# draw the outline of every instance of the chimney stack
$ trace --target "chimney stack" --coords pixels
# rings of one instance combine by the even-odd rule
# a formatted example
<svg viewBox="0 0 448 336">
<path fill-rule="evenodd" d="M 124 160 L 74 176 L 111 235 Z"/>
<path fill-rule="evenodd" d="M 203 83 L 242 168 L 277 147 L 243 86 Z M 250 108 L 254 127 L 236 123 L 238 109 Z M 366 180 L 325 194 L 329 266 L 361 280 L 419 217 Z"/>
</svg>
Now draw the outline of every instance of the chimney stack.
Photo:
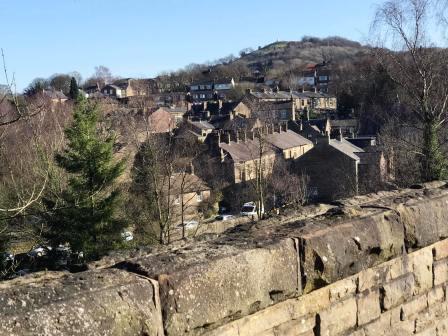
<svg viewBox="0 0 448 336">
<path fill-rule="evenodd" d="M 280 123 L 276 123 L 274 126 L 274 132 L 282 133 L 281 132 L 281 125 Z"/>
<path fill-rule="evenodd" d="M 221 162 L 224 162 L 224 156 L 225 158 L 224 152 L 222 148 L 220 148 L 220 152 Z"/>
<path fill-rule="evenodd" d="M 291 118 L 294 122 L 296 120 L 295 109 L 296 111 L 295 101 L 292 97 L 291 99 Z"/>
</svg>

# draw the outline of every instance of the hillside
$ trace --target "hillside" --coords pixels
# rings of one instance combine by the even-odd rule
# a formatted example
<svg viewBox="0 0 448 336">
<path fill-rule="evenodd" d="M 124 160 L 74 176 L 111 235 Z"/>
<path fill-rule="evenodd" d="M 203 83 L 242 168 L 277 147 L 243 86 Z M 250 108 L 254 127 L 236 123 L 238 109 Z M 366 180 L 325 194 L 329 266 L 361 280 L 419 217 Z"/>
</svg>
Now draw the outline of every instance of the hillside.
<svg viewBox="0 0 448 336">
<path fill-rule="evenodd" d="M 252 70 L 257 70 L 269 77 L 281 76 L 286 72 L 294 72 L 302 70 L 304 66 L 310 63 L 319 63 L 324 61 L 332 63 L 339 63 L 349 61 L 353 61 L 360 57 L 368 54 L 369 48 L 357 42 L 338 37 L 331 37 L 323 39 L 310 37 L 306 37 L 299 41 L 282 41 L 273 43 L 252 52 L 242 55 L 236 62 L 244 63 Z"/>
<path fill-rule="evenodd" d="M 351 65 L 369 53 L 370 48 L 357 42 L 338 37 L 330 37 L 322 39 L 313 37 L 305 37 L 298 41 L 278 41 L 254 50 L 248 48 L 241 51 L 239 58 L 231 55 L 206 64 L 192 64 L 179 71 L 161 75 L 157 79 L 162 85 L 166 83 L 169 88 L 175 87 L 179 88 L 194 81 L 226 77 L 232 77 L 239 82 L 242 78 L 276 79 L 282 81 L 287 81 L 295 76 L 299 76 L 308 64 L 325 62 L 333 68 L 342 67 L 347 64 Z"/>
</svg>

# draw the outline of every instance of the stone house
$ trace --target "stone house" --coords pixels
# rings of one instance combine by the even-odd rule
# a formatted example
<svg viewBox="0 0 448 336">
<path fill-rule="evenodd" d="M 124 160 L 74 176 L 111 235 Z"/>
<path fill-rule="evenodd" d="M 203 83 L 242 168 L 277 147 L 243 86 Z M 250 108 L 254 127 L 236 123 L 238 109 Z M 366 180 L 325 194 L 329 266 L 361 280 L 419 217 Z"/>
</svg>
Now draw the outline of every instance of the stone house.
<svg viewBox="0 0 448 336">
<path fill-rule="evenodd" d="M 117 80 L 110 84 L 105 85 L 100 91 L 103 95 L 119 99 L 140 96 L 148 96 L 150 93 L 150 89 L 148 80 L 140 79 L 126 78 Z M 90 90 L 87 87 L 86 90 Z"/>
<path fill-rule="evenodd" d="M 43 90 L 43 96 L 49 100 L 52 105 L 65 103 L 68 99 L 68 98 L 62 91 L 50 90 Z"/>
<path fill-rule="evenodd" d="M 309 112 L 312 111 L 318 114 L 329 113 L 334 113 L 337 109 L 337 98 L 333 95 L 325 93 L 313 92 L 306 91 L 302 92 L 292 91 L 268 90 L 264 90 L 260 92 L 249 90 L 244 98 L 249 101 L 258 103 L 262 102 L 266 103 L 267 102 L 271 103 L 271 109 L 275 109 L 275 104 L 285 104 L 290 103 L 287 107 L 279 105 L 278 111 L 285 110 L 295 111 L 297 113 L 288 113 L 283 116 L 283 120 L 289 116 L 289 120 L 294 120 L 298 119 L 296 115 L 304 114 L 309 120 Z"/>
<path fill-rule="evenodd" d="M 193 101 L 202 101 L 222 99 L 226 97 L 226 95 L 229 91 L 235 87 L 235 82 L 233 78 L 219 78 L 221 79 L 205 80 L 192 83 L 189 87 L 190 94 Z"/>
<path fill-rule="evenodd" d="M 183 106 L 163 106 L 163 107 L 158 108 L 168 112 L 169 112 L 172 117 L 173 118 L 176 125 L 180 125 L 184 119 L 185 116 L 188 110 L 188 108 Z"/>
<path fill-rule="evenodd" d="M 263 174 L 268 175 L 272 173 L 275 161 L 278 159 L 285 160 L 294 160 L 313 148 L 313 143 L 296 133 L 281 126 L 276 127 L 269 125 L 251 132 L 242 130 L 225 134 L 226 142 L 219 142 L 219 146 L 222 164 L 225 166 L 228 173 L 229 181 L 236 184 L 249 181 L 255 179 L 257 175 L 257 169 L 261 169 Z M 262 132 L 262 135 L 256 135 L 256 132 Z"/>
<path fill-rule="evenodd" d="M 149 115 L 148 121 L 149 125 L 148 125 L 150 133 L 167 133 L 173 131 L 176 127 L 175 117 L 168 111 L 164 108 L 158 108 Z"/>
<path fill-rule="evenodd" d="M 195 103 L 189 104 L 188 112 L 187 116 L 189 119 L 202 120 L 206 120 L 212 122 L 218 121 L 217 122 L 225 120 L 232 119 L 237 116 L 250 117 L 251 115 L 251 110 L 248 105 L 241 101 L 232 101 L 224 102 L 221 98 L 216 101 L 206 101 L 199 103 Z"/>
<path fill-rule="evenodd" d="M 118 86 L 111 84 L 106 84 L 100 91 L 101 93 L 106 96 L 119 99 L 121 98 L 125 98 L 126 96 L 126 90 L 125 90 Z"/>
<path fill-rule="evenodd" d="M 331 70 L 327 67 L 325 63 L 320 63 L 318 64 L 308 64 L 306 68 L 303 71 L 300 77 L 296 83 L 304 88 L 308 88 L 314 90 L 314 89 L 319 92 L 328 93 L 328 87 L 331 81 Z"/>
<path fill-rule="evenodd" d="M 308 175 L 310 179 L 310 184 L 311 196 L 316 199 L 329 201 L 340 198 L 349 197 L 357 194 L 361 191 L 366 192 L 385 182 L 385 175 L 386 163 L 381 152 L 374 150 L 366 151 L 354 145 L 340 136 L 336 139 L 330 139 L 329 135 L 317 137 L 315 146 L 309 151 L 297 159 L 294 164 L 294 170 L 298 173 Z"/>
<path fill-rule="evenodd" d="M 357 119 L 339 119 L 337 120 L 330 120 L 331 134 L 335 136 L 337 136 L 340 132 L 344 136 L 349 136 L 353 137 L 357 134 L 359 127 L 359 123 Z"/>
<path fill-rule="evenodd" d="M 213 125 L 206 121 L 193 121 L 187 120 L 185 124 L 186 128 L 186 132 L 183 133 L 185 134 L 194 137 L 195 139 L 201 143 L 204 143 L 208 135 L 212 133 L 215 129 Z"/>
<path fill-rule="evenodd" d="M 175 218 L 181 216 L 183 210 L 185 218 L 183 220 L 188 219 L 197 218 L 201 204 L 209 200 L 210 199 L 211 191 L 210 187 L 200 178 L 192 172 L 188 173 L 176 173 L 171 176 L 170 187 L 170 203 L 173 207 L 173 214 Z"/>
</svg>

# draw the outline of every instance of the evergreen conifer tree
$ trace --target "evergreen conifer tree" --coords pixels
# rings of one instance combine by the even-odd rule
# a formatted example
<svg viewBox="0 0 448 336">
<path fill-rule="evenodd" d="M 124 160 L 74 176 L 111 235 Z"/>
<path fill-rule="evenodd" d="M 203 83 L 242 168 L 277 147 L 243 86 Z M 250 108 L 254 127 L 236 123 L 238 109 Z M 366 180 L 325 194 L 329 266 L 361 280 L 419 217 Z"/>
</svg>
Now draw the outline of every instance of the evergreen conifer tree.
<svg viewBox="0 0 448 336">
<path fill-rule="evenodd" d="M 70 85 L 70 89 L 69 94 L 70 98 L 74 99 L 75 100 L 77 99 L 79 94 L 79 90 L 78 85 L 75 78 L 73 76 L 71 79 Z"/>
<path fill-rule="evenodd" d="M 113 157 L 113 148 L 116 138 L 111 134 L 103 134 L 98 128 L 99 113 L 96 106 L 80 98 L 75 107 L 73 124 L 65 130 L 67 141 L 67 147 L 62 154 L 56 154 L 56 163 L 67 172 L 69 176 L 68 184 L 59 202 L 52 202 L 53 210 L 49 212 L 48 220 L 49 228 L 47 236 L 54 247 L 69 242 L 72 251 L 82 251 L 86 259 L 93 259 L 99 257 L 108 251 L 120 245 L 122 241 L 121 234 L 125 223 L 117 217 L 117 211 L 120 204 L 119 191 L 117 187 L 117 179 L 122 173 L 124 169 L 124 160 L 116 162 Z"/>
</svg>

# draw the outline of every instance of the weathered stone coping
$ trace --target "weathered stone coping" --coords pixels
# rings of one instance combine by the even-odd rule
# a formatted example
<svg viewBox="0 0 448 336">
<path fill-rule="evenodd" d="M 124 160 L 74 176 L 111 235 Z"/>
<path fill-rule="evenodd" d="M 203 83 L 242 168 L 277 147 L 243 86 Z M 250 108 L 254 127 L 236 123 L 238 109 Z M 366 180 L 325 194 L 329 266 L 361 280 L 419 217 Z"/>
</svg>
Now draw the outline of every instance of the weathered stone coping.
<svg viewBox="0 0 448 336">
<path fill-rule="evenodd" d="M 380 193 L 339 202 L 325 214 L 305 219 L 282 217 L 234 228 L 219 237 L 193 241 L 172 247 L 158 249 L 121 261 L 110 267 L 76 274 L 44 276 L 41 280 L 19 280 L 5 283 L 0 286 L 0 296 L 4 303 L 0 330 L 11 334 L 74 335 L 78 334 L 101 335 L 200 335 L 283 302 L 311 293 L 366 270 L 448 238 L 448 191 L 443 184 L 427 185 L 422 188 Z"/>
</svg>

